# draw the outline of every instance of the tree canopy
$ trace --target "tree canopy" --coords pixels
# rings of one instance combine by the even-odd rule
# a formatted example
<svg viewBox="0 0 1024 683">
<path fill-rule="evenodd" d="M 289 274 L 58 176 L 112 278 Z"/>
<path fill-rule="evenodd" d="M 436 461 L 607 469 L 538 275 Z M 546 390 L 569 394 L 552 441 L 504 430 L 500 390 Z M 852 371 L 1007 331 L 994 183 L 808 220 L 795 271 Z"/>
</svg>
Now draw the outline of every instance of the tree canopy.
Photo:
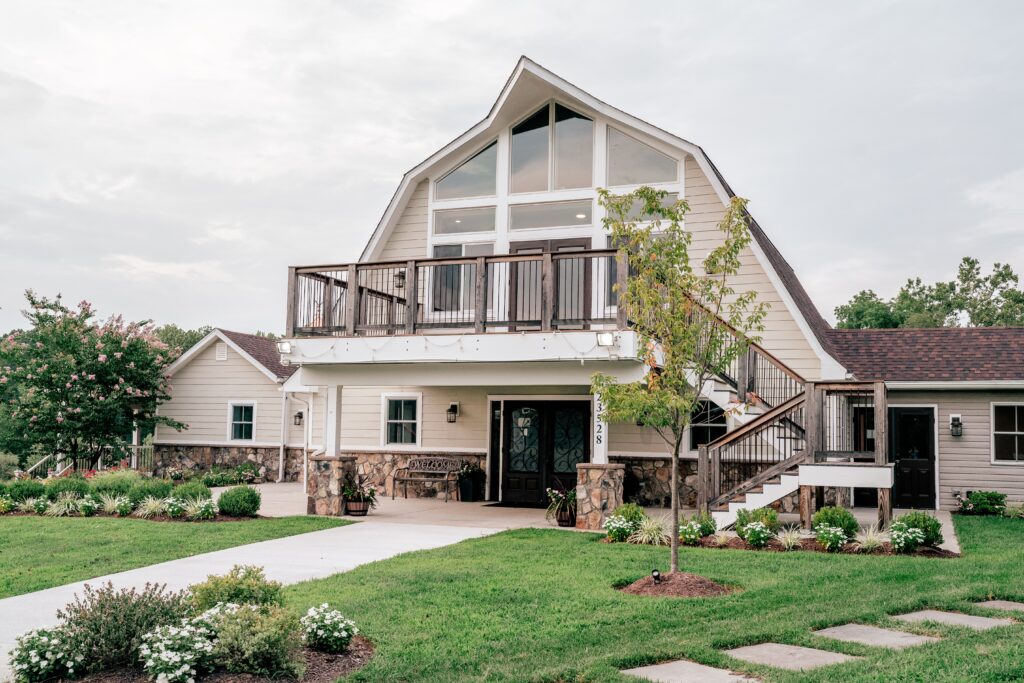
<svg viewBox="0 0 1024 683">
<path fill-rule="evenodd" d="M 185 329 L 173 324 L 167 324 L 154 328 L 154 337 L 167 346 L 166 357 L 171 362 L 206 336 L 214 329 L 210 326 L 204 326 L 193 329 Z"/>
<path fill-rule="evenodd" d="M 976 327 L 1009 326 L 1024 326 L 1024 290 L 1018 289 L 1019 277 L 1008 264 L 995 263 L 990 274 L 983 275 L 978 259 L 963 257 L 955 279 L 928 285 L 919 278 L 909 279 L 894 297 L 886 302 L 871 290 L 860 291 L 846 304 L 836 308 L 837 327 L 845 329 L 906 327 L 913 328 L 969 326 Z"/>
</svg>

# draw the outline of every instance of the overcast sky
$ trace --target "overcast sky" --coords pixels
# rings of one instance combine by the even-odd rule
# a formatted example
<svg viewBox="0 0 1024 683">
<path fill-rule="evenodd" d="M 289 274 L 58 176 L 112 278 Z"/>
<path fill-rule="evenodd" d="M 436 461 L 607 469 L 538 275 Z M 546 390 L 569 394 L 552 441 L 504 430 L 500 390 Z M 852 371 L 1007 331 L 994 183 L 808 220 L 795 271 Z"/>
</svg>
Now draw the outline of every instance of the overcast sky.
<svg viewBox="0 0 1024 683">
<path fill-rule="evenodd" d="M 948 279 L 962 255 L 1024 267 L 1024 2 L 594 2 L 361 2 L 0 0 L 0 331 L 20 324 L 24 289 L 92 301 L 103 312 L 192 326 L 208 324 L 241 330 L 283 330 L 286 266 L 355 260 L 404 172 L 484 116 L 522 53 L 598 97 L 704 147 L 796 270 L 824 315 L 864 287 L 890 297 L 909 275 Z"/>
</svg>

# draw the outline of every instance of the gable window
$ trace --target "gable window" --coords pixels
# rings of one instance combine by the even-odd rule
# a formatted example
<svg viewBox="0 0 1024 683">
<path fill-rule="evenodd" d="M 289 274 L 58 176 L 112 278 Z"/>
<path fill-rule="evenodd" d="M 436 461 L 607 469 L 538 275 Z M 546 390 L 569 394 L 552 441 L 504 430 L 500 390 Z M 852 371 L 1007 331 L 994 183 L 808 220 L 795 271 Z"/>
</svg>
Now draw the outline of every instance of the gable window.
<svg viewBox="0 0 1024 683">
<path fill-rule="evenodd" d="M 252 440 L 254 431 L 254 416 L 255 406 L 251 403 L 234 403 L 230 405 L 230 439 L 234 441 L 241 440 Z"/>
<path fill-rule="evenodd" d="M 580 201 L 524 204 L 511 205 L 510 210 L 510 217 L 509 228 L 513 230 L 539 228 L 587 226 L 592 225 L 592 203 L 589 199 Z"/>
<path fill-rule="evenodd" d="M 437 181 L 435 185 L 435 199 L 454 199 L 487 196 L 492 196 L 496 194 L 497 141 L 495 141 Z"/>
<path fill-rule="evenodd" d="M 493 232 L 495 228 L 495 207 L 484 207 L 482 208 L 473 208 L 437 211 L 434 214 L 434 234 L 440 235 L 479 232 Z"/>
<path fill-rule="evenodd" d="M 384 395 L 385 406 L 384 445 L 417 445 L 419 441 L 419 395 Z"/>
<path fill-rule="evenodd" d="M 609 126 L 608 131 L 608 182 L 610 186 L 636 185 L 652 183 L 675 182 L 678 178 L 678 164 L 676 160 L 633 138 Z"/>
<path fill-rule="evenodd" d="M 690 449 L 695 452 L 701 446 L 706 445 L 719 438 L 727 433 L 727 426 L 725 413 L 720 407 L 709 401 L 700 401 L 694 410 L 690 427 Z"/>
<path fill-rule="evenodd" d="M 556 189 L 586 188 L 592 186 L 593 162 L 593 120 L 559 104 L 548 104 L 520 123 L 512 127 L 511 146 L 511 170 L 510 189 L 512 193 L 538 192 Z"/>
<path fill-rule="evenodd" d="M 993 404 L 993 460 L 1004 462 L 1024 462 L 1024 404 Z"/>
</svg>

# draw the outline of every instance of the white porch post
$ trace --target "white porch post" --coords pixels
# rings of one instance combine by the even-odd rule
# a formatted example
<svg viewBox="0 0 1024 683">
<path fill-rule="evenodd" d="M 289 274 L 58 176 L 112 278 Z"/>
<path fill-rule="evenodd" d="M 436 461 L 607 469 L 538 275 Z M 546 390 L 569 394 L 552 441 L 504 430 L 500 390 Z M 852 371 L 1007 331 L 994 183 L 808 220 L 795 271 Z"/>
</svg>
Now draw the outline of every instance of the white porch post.
<svg viewBox="0 0 1024 683">
<path fill-rule="evenodd" d="M 592 403 L 593 419 L 592 449 L 591 458 L 591 464 L 608 464 L 608 423 L 601 418 L 604 411 L 604 406 L 600 394 L 594 394 Z"/>
<path fill-rule="evenodd" d="M 342 397 L 343 389 L 342 385 L 331 385 L 326 387 L 327 394 L 326 407 L 326 416 L 324 428 L 324 447 L 325 455 L 333 457 L 338 455 L 340 446 Z"/>
</svg>

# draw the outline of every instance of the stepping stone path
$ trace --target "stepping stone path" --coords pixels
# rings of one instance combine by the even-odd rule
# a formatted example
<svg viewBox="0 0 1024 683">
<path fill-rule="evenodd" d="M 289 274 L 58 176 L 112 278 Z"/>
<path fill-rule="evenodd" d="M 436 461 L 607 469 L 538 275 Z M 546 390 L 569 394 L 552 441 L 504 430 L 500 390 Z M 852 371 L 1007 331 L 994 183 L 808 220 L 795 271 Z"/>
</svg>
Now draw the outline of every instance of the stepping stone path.
<svg viewBox="0 0 1024 683">
<path fill-rule="evenodd" d="M 902 621 L 911 623 L 929 621 L 947 625 L 968 627 L 977 630 L 986 630 L 998 627 L 1011 625 L 1015 623 L 1012 619 L 983 617 L 954 612 L 950 612 L 935 610 L 923 610 L 901 615 L 894 615 L 893 618 Z"/>
<path fill-rule="evenodd" d="M 775 643 L 764 643 L 760 644 L 741 647 L 724 651 L 728 655 L 751 663 L 771 666 L 785 669 L 801 671 L 829 665 L 852 661 L 858 658 L 839 653 L 791 645 Z"/>
<path fill-rule="evenodd" d="M 1007 611 L 1017 611 L 1024 612 L 1024 603 L 1004 600 L 990 600 L 974 603 L 978 606 L 993 609 Z"/>
<path fill-rule="evenodd" d="M 936 637 L 926 636 L 872 626 L 851 623 L 839 626 L 832 627 L 812 632 L 816 635 L 847 642 L 852 642 L 870 646 L 900 649 L 939 641 Z"/>
<path fill-rule="evenodd" d="M 687 660 L 678 660 L 669 662 L 626 670 L 621 673 L 633 676 L 645 678 L 658 683 L 739 683 L 754 682 L 758 679 L 751 678 L 724 670 L 711 667 Z"/>
</svg>

